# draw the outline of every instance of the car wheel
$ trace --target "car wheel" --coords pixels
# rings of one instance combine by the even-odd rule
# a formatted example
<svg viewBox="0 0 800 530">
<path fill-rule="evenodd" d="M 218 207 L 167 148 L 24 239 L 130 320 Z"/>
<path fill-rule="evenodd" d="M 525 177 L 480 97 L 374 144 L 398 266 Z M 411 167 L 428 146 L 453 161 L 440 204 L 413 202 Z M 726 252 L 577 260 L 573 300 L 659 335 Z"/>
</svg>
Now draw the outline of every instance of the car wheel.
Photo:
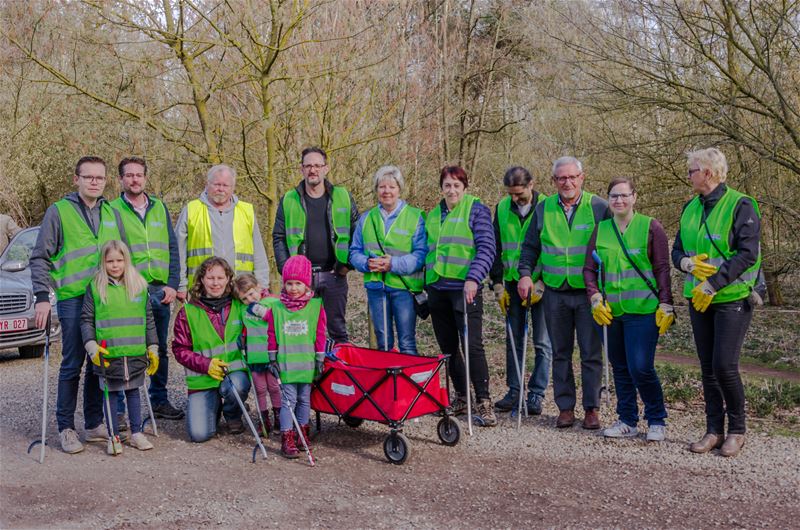
<svg viewBox="0 0 800 530">
<path fill-rule="evenodd" d="M 19 352 L 20 358 L 28 359 L 33 358 L 38 358 L 43 355 L 45 346 L 43 345 L 29 345 L 25 346 L 19 346 Z"/>
</svg>

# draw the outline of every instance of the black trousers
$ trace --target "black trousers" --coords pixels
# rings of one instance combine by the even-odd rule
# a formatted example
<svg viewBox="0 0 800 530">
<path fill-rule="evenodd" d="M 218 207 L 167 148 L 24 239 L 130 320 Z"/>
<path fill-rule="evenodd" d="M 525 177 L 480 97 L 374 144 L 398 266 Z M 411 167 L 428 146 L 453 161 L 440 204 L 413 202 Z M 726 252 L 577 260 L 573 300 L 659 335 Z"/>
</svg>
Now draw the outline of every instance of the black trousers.
<svg viewBox="0 0 800 530">
<path fill-rule="evenodd" d="M 727 412 L 729 434 L 745 434 L 745 401 L 744 390 L 739 371 L 739 360 L 743 341 L 752 319 L 752 308 L 746 299 L 731 302 L 712 304 L 705 313 L 699 313 L 690 305 L 689 309 L 694 338 L 700 362 L 707 423 L 707 433 L 724 434 L 724 420 Z"/>
<path fill-rule="evenodd" d="M 459 341 L 463 342 L 464 312 L 464 296 L 461 290 L 449 291 L 430 288 L 428 292 L 428 300 L 434 332 L 439 346 L 443 354 L 451 356 L 448 365 L 449 374 L 457 394 L 465 397 L 467 393 L 466 367 Z M 490 399 L 488 367 L 482 339 L 483 308 L 482 291 L 479 290 L 472 304 L 467 305 L 467 320 L 469 347 L 470 377 L 477 401 Z"/>
</svg>

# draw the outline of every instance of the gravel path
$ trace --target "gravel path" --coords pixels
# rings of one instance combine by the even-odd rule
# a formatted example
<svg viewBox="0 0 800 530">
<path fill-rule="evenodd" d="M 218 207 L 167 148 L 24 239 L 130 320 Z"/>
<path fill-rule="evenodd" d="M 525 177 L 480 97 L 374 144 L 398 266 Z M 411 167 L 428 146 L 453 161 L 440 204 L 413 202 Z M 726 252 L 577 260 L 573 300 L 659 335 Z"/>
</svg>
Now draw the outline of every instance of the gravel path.
<svg viewBox="0 0 800 530">
<path fill-rule="evenodd" d="M 246 527 L 329 527 L 334 528 L 395 527 L 594 527 L 796 527 L 800 514 L 800 443 L 799 439 L 751 434 L 740 457 L 728 460 L 715 454 L 693 455 L 684 450 L 688 441 L 702 433 L 702 418 L 672 409 L 667 442 L 648 446 L 643 438 L 614 442 L 577 427 L 564 431 L 553 428 L 556 410 L 549 401 L 542 417 L 526 419 L 518 432 L 514 421 L 503 415 L 497 429 L 480 429 L 453 448 L 441 446 L 435 433 L 435 418 L 424 418 L 407 426 L 412 454 L 405 466 L 387 464 L 381 449 L 386 427 L 367 422 L 355 431 L 325 416 L 323 431 L 315 440 L 316 469 L 277 456 L 277 437 L 268 442 L 269 459 L 250 464 L 252 440 L 248 435 L 222 436 L 202 445 L 188 443 L 183 422 L 160 421 L 154 451 L 140 453 L 126 446 L 122 457 L 106 457 L 104 444 L 90 444 L 82 454 L 67 455 L 59 451 L 53 412 L 50 416 L 49 445 L 44 466 L 24 450 L 38 435 L 41 410 L 41 360 L 18 360 L 14 354 L 0 354 L 0 525 L 4 527 L 64 528 L 69 527 L 109 528 L 233 526 Z M 54 408 L 59 356 L 56 344 L 51 358 L 50 409 Z M 185 404 L 179 372 L 174 370 L 174 403 Z M 602 417 L 607 424 L 612 414 L 606 409 Z"/>
</svg>

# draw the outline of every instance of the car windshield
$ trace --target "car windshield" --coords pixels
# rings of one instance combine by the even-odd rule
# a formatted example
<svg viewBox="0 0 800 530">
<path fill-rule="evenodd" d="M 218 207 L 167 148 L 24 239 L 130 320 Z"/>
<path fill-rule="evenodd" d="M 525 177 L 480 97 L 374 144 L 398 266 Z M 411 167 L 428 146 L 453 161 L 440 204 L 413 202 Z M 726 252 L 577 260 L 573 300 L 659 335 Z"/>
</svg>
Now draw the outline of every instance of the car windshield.
<svg viewBox="0 0 800 530">
<path fill-rule="evenodd" d="M 19 233 L 13 240 L 5 250 L 0 261 L 4 262 L 21 261 L 27 267 L 32 250 L 35 245 L 38 233 L 37 229 L 31 229 Z"/>
</svg>

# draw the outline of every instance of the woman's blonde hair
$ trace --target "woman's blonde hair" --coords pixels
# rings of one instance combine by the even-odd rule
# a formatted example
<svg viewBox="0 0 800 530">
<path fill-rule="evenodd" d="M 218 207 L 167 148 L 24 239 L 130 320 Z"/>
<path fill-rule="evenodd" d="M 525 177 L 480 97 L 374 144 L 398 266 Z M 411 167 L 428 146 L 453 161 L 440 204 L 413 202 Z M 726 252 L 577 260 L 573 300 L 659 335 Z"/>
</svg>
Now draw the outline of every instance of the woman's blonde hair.
<svg viewBox="0 0 800 530">
<path fill-rule="evenodd" d="M 119 252 L 122 256 L 125 264 L 121 284 L 125 286 L 128 298 L 132 299 L 139 295 L 142 291 L 146 290 L 148 285 L 146 281 L 138 271 L 134 267 L 127 245 L 118 240 L 112 240 L 107 242 L 101 247 L 100 254 L 100 262 L 98 267 L 98 271 L 93 282 L 93 289 L 97 293 L 100 300 L 105 304 L 107 295 L 107 287 L 110 279 L 105 267 L 105 260 L 108 254 L 113 251 Z"/>
</svg>

